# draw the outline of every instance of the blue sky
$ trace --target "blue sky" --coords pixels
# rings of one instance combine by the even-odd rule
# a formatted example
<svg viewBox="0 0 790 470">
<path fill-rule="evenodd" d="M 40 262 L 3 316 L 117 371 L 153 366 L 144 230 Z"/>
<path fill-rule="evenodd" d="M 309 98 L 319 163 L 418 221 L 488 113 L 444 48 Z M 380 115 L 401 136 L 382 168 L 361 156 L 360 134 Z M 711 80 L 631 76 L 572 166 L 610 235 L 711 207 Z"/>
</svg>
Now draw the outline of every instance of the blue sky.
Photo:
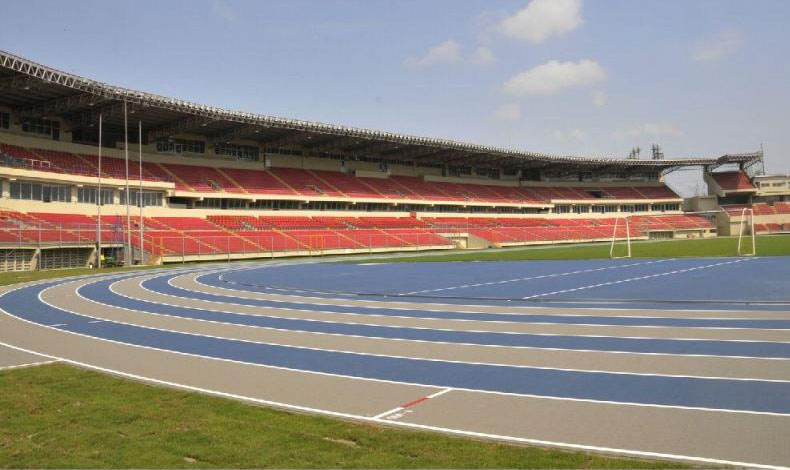
<svg viewBox="0 0 790 470">
<path fill-rule="evenodd" d="M 644 159 L 652 143 L 661 143 L 668 157 L 707 156 L 766 148 L 768 172 L 790 172 L 790 28 L 790 1 L 592 0 L 290 0 L 78 1 L 5 0 L 0 5 L 0 48 L 61 69 L 106 82 L 233 109 L 504 146 L 555 154 L 625 156 L 633 146 L 642 146 Z"/>
</svg>

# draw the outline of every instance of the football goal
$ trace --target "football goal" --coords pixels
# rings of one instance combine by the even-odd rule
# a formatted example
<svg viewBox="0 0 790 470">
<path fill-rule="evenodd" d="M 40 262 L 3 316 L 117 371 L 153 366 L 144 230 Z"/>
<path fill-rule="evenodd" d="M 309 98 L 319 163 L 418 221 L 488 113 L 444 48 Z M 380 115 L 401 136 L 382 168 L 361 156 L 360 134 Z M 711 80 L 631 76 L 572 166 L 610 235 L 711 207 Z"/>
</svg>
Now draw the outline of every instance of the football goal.
<svg viewBox="0 0 790 470">
<path fill-rule="evenodd" d="M 756 252 L 756 238 L 754 222 L 754 210 L 751 208 L 743 208 L 741 215 L 738 234 L 737 249 L 738 256 L 755 256 Z"/>
<path fill-rule="evenodd" d="M 624 217 L 617 217 L 614 222 L 610 247 L 610 258 L 614 259 L 621 258 L 629 258 L 632 256 L 630 223 L 628 215 Z M 621 243 L 617 244 L 619 239 Z"/>
</svg>

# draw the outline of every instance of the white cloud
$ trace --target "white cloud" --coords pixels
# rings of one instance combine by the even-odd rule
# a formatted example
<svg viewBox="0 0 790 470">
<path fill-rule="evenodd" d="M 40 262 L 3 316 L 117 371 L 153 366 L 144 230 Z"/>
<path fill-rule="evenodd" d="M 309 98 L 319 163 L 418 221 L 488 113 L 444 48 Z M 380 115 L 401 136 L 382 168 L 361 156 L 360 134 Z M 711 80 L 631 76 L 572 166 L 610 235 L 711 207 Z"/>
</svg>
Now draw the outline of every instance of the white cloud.
<svg viewBox="0 0 790 470">
<path fill-rule="evenodd" d="M 618 129 L 613 133 L 613 137 L 620 140 L 634 139 L 643 137 L 662 136 L 677 136 L 683 133 L 672 124 L 667 122 L 661 123 L 647 123 L 637 126 L 625 129 Z"/>
<path fill-rule="evenodd" d="M 462 52 L 461 46 L 455 40 L 451 39 L 443 42 L 431 48 L 424 56 L 417 58 L 411 57 L 405 60 L 405 65 L 412 67 L 422 67 L 463 63 L 474 65 L 482 66 L 490 64 L 495 61 L 495 57 L 492 51 L 487 47 L 482 46 L 477 48 L 474 53 L 467 58 Z"/>
<path fill-rule="evenodd" d="M 231 21 L 235 20 L 236 16 L 232 9 L 224 2 L 221 0 L 214 0 L 212 7 L 212 14 L 216 17 L 226 21 Z"/>
<path fill-rule="evenodd" d="M 598 108 L 604 107 L 607 103 L 607 96 L 604 91 L 599 90 L 595 90 L 592 94 L 592 101 L 594 106 Z"/>
<path fill-rule="evenodd" d="M 740 49 L 743 43 L 743 38 L 741 34 L 735 31 L 725 31 L 714 37 L 709 38 L 699 42 L 694 49 L 692 57 L 694 61 L 702 62 L 715 61 L 733 53 Z"/>
<path fill-rule="evenodd" d="M 475 52 L 469 60 L 470 63 L 474 65 L 487 65 L 494 62 L 495 58 L 493 52 L 489 48 L 485 47 L 478 47 Z"/>
<path fill-rule="evenodd" d="M 521 108 L 519 104 L 515 103 L 509 103 L 498 106 L 494 113 L 495 118 L 502 121 L 513 121 L 517 120 L 521 118 Z"/>
<path fill-rule="evenodd" d="M 456 63 L 462 61 L 461 52 L 461 47 L 455 40 L 449 39 L 433 47 L 421 58 L 409 58 L 405 61 L 406 65 L 417 67 L 439 65 Z"/>
<path fill-rule="evenodd" d="M 568 131 L 556 130 L 552 133 L 555 139 L 563 142 L 576 141 L 580 141 L 585 140 L 588 136 L 588 132 L 580 129 L 575 128 Z"/>
<path fill-rule="evenodd" d="M 567 88 L 579 87 L 606 80 L 607 75 L 604 69 L 596 62 L 589 60 L 582 60 L 578 62 L 560 62 L 553 60 L 516 75 L 509 79 L 503 86 L 505 92 L 516 96 L 533 95 L 548 95 Z"/>
<path fill-rule="evenodd" d="M 505 34 L 516 39 L 527 41 L 533 43 L 541 43 L 550 37 L 564 34 L 573 30 L 580 26 L 583 22 L 581 15 L 581 0 L 532 0 L 527 6 L 502 21 L 499 29 Z"/>
</svg>

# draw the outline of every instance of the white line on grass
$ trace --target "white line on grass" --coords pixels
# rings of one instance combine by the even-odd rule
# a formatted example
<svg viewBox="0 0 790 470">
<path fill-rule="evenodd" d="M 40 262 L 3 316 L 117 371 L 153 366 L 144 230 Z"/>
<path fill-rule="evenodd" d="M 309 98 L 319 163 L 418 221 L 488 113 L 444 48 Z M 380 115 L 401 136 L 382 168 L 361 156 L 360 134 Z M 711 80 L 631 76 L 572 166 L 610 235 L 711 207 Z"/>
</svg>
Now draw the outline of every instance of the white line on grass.
<svg viewBox="0 0 790 470">
<path fill-rule="evenodd" d="M 407 292 L 400 295 L 408 295 L 428 293 L 468 288 L 502 284 L 534 280 L 560 277 L 572 275 L 588 273 L 629 267 L 659 263 L 674 260 L 674 258 L 657 260 L 620 265 L 611 266 L 596 268 L 592 268 L 568 272 L 548 274 L 528 277 L 478 283 L 461 285 L 426 290 Z"/>
<path fill-rule="evenodd" d="M 4 371 L 16 369 L 36 366 L 49 364 L 54 363 L 59 361 L 57 360 L 50 360 L 46 361 L 41 361 L 29 363 L 19 364 L 8 366 L 0 367 L 0 371 Z M 36 354 L 38 353 L 33 353 Z"/>
<path fill-rule="evenodd" d="M 612 281 L 566 289 L 543 293 L 522 297 L 523 301 L 524 300 L 572 292 L 591 289 L 599 287 L 615 285 L 623 283 L 655 278 L 710 268 L 737 263 L 750 260 L 755 258 L 742 258 L 737 260 L 717 263 L 689 268 L 654 274 Z"/>
</svg>

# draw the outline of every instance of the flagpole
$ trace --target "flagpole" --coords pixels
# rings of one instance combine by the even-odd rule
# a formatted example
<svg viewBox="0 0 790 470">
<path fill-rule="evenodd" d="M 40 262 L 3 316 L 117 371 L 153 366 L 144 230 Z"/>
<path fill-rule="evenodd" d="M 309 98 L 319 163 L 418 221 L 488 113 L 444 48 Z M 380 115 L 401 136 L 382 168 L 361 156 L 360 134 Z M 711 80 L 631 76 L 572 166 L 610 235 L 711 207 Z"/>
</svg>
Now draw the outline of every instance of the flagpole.
<svg viewBox="0 0 790 470">
<path fill-rule="evenodd" d="M 101 221 L 102 193 L 102 182 L 101 178 L 102 158 L 102 115 L 99 113 L 99 127 L 98 132 L 99 136 L 98 141 L 98 171 L 97 175 L 98 183 L 97 208 L 97 262 L 96 264 L 99 269 L 102 267 L 102 244 Z"/>
<path fill-rule="evenodd" d="M 141 263 L 144 263 L 144 233 L 143 210 L 144 205 L 143 192 L 143 179 L 142 140 L 142 125 L 141 121 L 138 121 L 138 129 L 139 133 L 138 137 L 139 161 L 139 191 L 138 195 L 139 211 L 140 220 L 139 221 L 139 235 L 140 251 Z"/>
<path fill-rule="evenodd" d="M 125 166 L 125 183 L 126 205 L 126 240 L 125 261 L 125 266 L 130 266 L 134 263 L 132 259 L 131 240 L 130 211 L 130 196 L 129 175 L 128 126 L 127 103 L 124 99 L 123 107 L 124 113 L 124 134 Z"/>
</svg>

